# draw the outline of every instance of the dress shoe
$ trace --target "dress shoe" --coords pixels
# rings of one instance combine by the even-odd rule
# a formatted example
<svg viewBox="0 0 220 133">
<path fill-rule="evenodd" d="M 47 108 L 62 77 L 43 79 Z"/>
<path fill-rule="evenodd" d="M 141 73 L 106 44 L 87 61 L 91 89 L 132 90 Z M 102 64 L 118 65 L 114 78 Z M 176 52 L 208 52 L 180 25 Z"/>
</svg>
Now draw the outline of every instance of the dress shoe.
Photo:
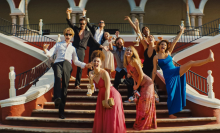
<svg viewBox="0 0 220 133">
<path fill-rule="evenodd" d="M 61 103 L 61 98 L 57 98 L 57 100 L 56 98 L 54 102 L 55 104 L 55 108 L 58 109 L 59 109 L 59 107 Z"/>
<path fill-rule="evenodd" d="M 59 118 L 61 119 L 65 119 L 66 117 L 65 118 L 64 114 L 59 114 Z"/>
</svg>

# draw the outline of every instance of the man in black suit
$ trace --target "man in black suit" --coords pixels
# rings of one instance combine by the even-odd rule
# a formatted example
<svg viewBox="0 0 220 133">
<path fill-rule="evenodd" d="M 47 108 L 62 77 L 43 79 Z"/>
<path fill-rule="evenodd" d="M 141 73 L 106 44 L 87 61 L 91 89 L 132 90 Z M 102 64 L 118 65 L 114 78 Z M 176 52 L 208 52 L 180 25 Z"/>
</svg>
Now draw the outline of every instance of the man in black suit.
<svg viewBox="0 0 220 133">
<path fill-rule="evenodd" d="M 102 48 L 106 50 L 109 48 L 105 47 L 104 47 L 97 42 L 94 38 L 91 32 L 86 30 L 86 28 L 87 22 L 85 18 L 82 18 L 79 20 L 80 24 L 80 28 L 77 28 L 79 27 L 73 25 L 70 20 L 70 13 L 73 11 L 68 9 L 67 8 L 66 14 L 67 12 L 67 19 L 66 19 L 69 26 L 73 29 L 75 33 L 74 40 L 72 44 L 76 49 L 77 54 L 79 61 L 84 61 L 85 53 L 85 51 L 87 47 L 87 44 L 91 49 L 91 47 L 95 47 Z M 77 72 L 76 76 L 75 87 L 76 89 L 80 89 L 79 84 L 80 86 L 80 81 L 82 73 L 82 69 L 79 67 L 77 67 Z"/>
<path fill-rule="evenodd" d="M 100 20 L 99 25 L 100 26 L 92 25 L 87 21 L 87 25 L 89 29 L 94 37 L 94 38 L 98 43 L 102 45 L 105 41 L 104 35 L 105 29 L 104 31 L 105 24 L 103 20 Z M 90 57 L 93 51 L 96 50 L 101 50 L 99 47 L 95 46 L 94 47 L 90 47 L 89 52 L 89 62 L 91 62 L 91 58 Z M 83 12 L 83 16 L 86 20 L 87 19 L 86 16 L 86 11 L 88 11 L 84 9 Z M 88 69 L 88 73 L 90 70 L 91 69 Z"/>
</svg>

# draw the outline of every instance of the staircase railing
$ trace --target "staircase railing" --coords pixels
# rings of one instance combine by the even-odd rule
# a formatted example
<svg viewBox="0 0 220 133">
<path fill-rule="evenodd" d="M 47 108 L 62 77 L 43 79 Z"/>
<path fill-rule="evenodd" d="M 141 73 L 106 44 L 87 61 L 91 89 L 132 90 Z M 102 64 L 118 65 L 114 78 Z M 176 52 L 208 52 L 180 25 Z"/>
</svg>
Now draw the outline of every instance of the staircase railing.
<svg viewBox="0 0 220 133">
<path fill-rule="evenodd" d="M 55 45 L 56 41 L 56 40 L 53 39 L 45 36 L 40 35 L 38 31 L 25 28 L 25 27 L 11 23 L 11 22 L 4 19 L 0 18 L 0 33 L 6 34 L 7 35 L 11 35 L 19 38 L 25 41 L 41 48 L 43 47 L 43 44 L 50 44 L 49 47 L 49 49 L 53 47 Z M 15 83 L 17 83 L 15 86 L 16 89 L 21 89 L 33 83 L 37 84 L 36 83 L 41 76 L 48 71 L 51 66 L 51 62 L 49 58 L 48 58 L 36 66 L 31 69 L 24 72 L 16 75 L 16 80 L 19 81 Z"/>
<path fill-rule="evenodd" d="M 179 27 L 178 25 L 174 25 L 156 24 L 152 24 L 140 23 L 140 25 L 145 26 L 146 26 L 151 30 L 151 34 L 165 34 L 176 35 L 179 29 Z M 109 34 L 114 34 L 116 30 L 120 31 L 121 34 L 132 34 L 133 32 L 133 30 L 129 23 L 105 23 L 105 30 L 109 32 L 111 33 Z M 69 27 L 67 23 L 53 23 L 49 24 L 43 24 L 43 30 L 44 34 L 62 34 L 63 30 L 64 29 L 68 27 Z M 39 28 L 39 24 L 29 24 L 29 26 L 31 29 L 38 30 Z M 98 23 L 90 23 L 93 25 L 97 25 L 98 27 Z M 79 23 L 74 23 L 75 25 L 79 25 Z M 27 27 L 27 25 L 24 25 L 24 27 Z"/>
<path fill-rule="evenodd" d="M 181 37 L 179 41 L 180 43 L 181 41 L 181 44 L 177 44 L 174 49 L 175 50 L 176 50 L 187 45 L 188 44 L 205 36 L 214 36 L 219 34 L 220 30 L 219 23 L 220 25 L 220 18 L 217 19 L 212 21 L 208 23 L 204 24 L 201 26 L 196 27 L 192 28 L 187 28 L 184 33 Z M 175 37 L 169 40 L 171 43 L 175 38 Z M 181 51 L 184 49 L 179 50 Z M 190 46 L 192 46 L 191 44 Z"/>
<path fill-rule="evenodd" d="M 201 76 L 190 70 L 189 69 L 186 73 L 186 83 L 192 87 L 200 91 L 201 92 L 205 93 L 204 94 L 208 95 L 208 91 L 207 78 Z M 175 66 L 180 66 L 180 64 L 179 64 L 174 61 L 173 62 Z"/>
</svg>

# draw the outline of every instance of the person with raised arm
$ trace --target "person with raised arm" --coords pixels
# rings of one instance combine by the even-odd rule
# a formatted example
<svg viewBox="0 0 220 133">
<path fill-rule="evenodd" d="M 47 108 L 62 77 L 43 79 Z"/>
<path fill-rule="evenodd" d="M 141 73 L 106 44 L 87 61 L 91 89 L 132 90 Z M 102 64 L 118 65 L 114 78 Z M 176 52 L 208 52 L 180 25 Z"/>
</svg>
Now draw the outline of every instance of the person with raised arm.
<svg viewBox="0 0 220 133">
<path fill-rule="evenodd" d="M 67 19 L 66 19 L 69 26 L 73 29 L 75 33 L 74 40 L 72 44 L 76 49 L 76 52 L 78 57 L 80 61 L 84 61 L 85 53 L 85 51 L 88 45 L 90 47 L 96 46 L 100 48 L 102 48 L 106 50 L 107 52 L 108 48 L 106 47 L 104 47 L 97 42 L 94 38 L 91 32 L 86 30 L 87 20 L 84 18 L 82 18 L 79 20 L 80 24 L 80 28 L 77 28 L 79 27 L 73 25 L 70 20 L 70 13 L 73 11 L 68 9 L 67 8 L 66 14 L 67 12 Z M 82 69 L 79 67 L 77 67 L 77 71 L 75 83 L 75 88 L 78 89 L 82 89 L 79 87 L 82 73 Z"/>
<path fill-rule="evenodd" d="M 93 133 L 126 133 L 125 117 L 124 114 L 122 99 L 120 93 L 112 86 L 111 85 L 110 77 L 108 73 L 108 72 L 101 68 L 102 62 L 104 61 L 105 57 L 103 52 L 99 50 L 94 50 L 91 56 L 91 58 L 93 67 L 93 71 L 90 71 L 89 75 L 89 79 L 91 84 L 95 83 L 95 87 L 99 88 L 99 91 L 97 99 L 95 115 L 93 126 Z M 109 104 L 114 102 L 114 105 Z M 111 100 L 112 102 L 109 101 Z"/>
<path fill-rule="evenodd" d="M 119 87 L 120 82 L 121 84 L 121 80 L 124 76 L 126 77 L 124 81 L 124 82 L 127 86 L 128 92 L 127 97 L 128 95 L 128 100 L 124 101 L 125 102 L 130 103 L 129 98 L 133 96 L 133 86 L 134 84 L 133 79 L 132 79 L 130 74 L 128 74 L 126 69 L 123 65 L 124 59 L 124 55 L 126 48 L 125 46 L 124 48 L 124 42 L 123 38 L 117 36 L 119 36 L 119 31 L 116 31 L 115 35 L 116 35 L 115 45 L 114 47 L 110 38 L 109 43 L 109 49 L 113 54 L 116 60 L 117 64 L 117 66 L 115 70 L 116 70 L 116 73 L 114 81 L 114 86 L 118 91 Z"/>
<path fill-rule="evenodd" d="M 135 25 L 132 21 L 129 16 L 125 16 L 125 20 L 128 20 L 130 24 L 138 36 L 139 36 L 141 44 L 143 45 L 144 49 L 144 54 L 143 71 L 144 73 L 151 78 L 152 77 L 153 65 L 153 59 L 156 54 L 156 50 L 155 50 L 156 48 L 154 44 L 155 43 L 150 43 L 153 38 L 154 40 L 154 36 L 150 35 L 150 30 L 146 26 L 142 28 L 142 34 L 139 28 L 139 22 L 137 18 L 135 21 Z"/>
<path fill-rule="evenodd" d="M 136 120 L 133 126 L 134 129 L 137 130 L 145 130 L 153 128 L 157 128 L 156 116 L 155 101 L 154 85 L 152 80 L 150 77 L 143 73 L 141 60 L 140 59 L 137 50 L 132 46 L 128 46 L 124 54 L 124 60 L 123 64 L 126 69 L 127 67 L 127 72 L 131 75 L 134 81 L 134 84 L 133 89 L 136 90 L 139 88 L 140 88 L 140 96 L 137 102 L 136 103 Z"/>
<path fill-rule="evenodd" d="M 181 36 L 184 32 L 185 27 L 180 26 L 180 32 L 177 37 L 176 37 L 172 43 L 166 40 L 162 40 L 156 44 L 156 50 L 158 54 L 153 58 L 154 68 L 152 74 L 152 80 L 154 81 L 156 74 L 156 69 L 157 63 L 163 71 L 163 75 L 165 79 L 167 94 L 168 96 L 167 103 L 169 114 L 169 118 L 178 118 L 174 114 L 181 111 L 186 104 L 186 80 L 185 73 L 192 67 L 200 66 L 205 64 L 209 62 L 213 62 L 214 60 L 214 55 L 212 51 L 210 49 L 210 54 L 208 58 L 201 60 L 194 61 L 190 61 L 178 67 L 174 66 L 173 61 L 171 55 L 174 48 Z"/>
<path fill-rule="evenodd" d="M 47 50 L 49 45 L 47 44 L 44 45 L 43 48 L 44 53 L 49 57 L 51 57 L 55 54 L 56 54 L 56 58 L 52 67 L 53 68 L 55 80 L 54 85 L 54 98 L 55 108 L 58 108 L 59 110 L 59 118 L 64 119 L 65 119 L 64 112 L 65 105 L 66 101 L 67 91 L 72 70 L 72 64 L 71 66 L 72 61 L 73 61 L 75 65 L 83 69 L 84 67 L 90 68 L 92 67 L 91 64 L 87 64 L 79 61 L 76 52 L 75 47 L 72 46 L 70 41 L 74 35 L 74 31 L 70 28 L 66 28 L 63 33 L 65 37 L 65 40 L 61 42 L 57 42 L 49 51 Z M 62 84 L 62 88 L 61 86 Z"/>
</svg>

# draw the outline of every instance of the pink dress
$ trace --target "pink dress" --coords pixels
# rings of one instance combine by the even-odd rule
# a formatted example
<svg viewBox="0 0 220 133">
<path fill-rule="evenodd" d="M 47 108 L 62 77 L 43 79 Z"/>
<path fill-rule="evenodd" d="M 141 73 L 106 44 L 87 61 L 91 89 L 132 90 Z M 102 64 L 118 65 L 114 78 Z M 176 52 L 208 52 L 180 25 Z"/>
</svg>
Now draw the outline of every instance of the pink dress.
<svg viewBox="0 0 220 133">
<path fill-rule="evenodd" d="M 93 133 L 126 133 L 126 129 L 124 112 L 123 107 L 122 99 L 120 94 L 112 85 L 110 88 L 110 98 L 113 98 L 115 103 L 115 104 L 111 109 L 107 109 L 103 107 L 102 102 L 105 98 L 105 92 L 106 88 L 105 87 L 105 83 L 103 79 L 101 77 L 97 84 L 94 80 L 94 82 L 97 89 L 98 88 L 99 90 L 96 107 L 95 115 L 93 127 Z"/>
<path fill-rule="evenodd" d="M 153 128 L 157 128 L 156 116 L 155 101 L 154 90 L 154 86 L 153 82 L 151 78 L 144 74 L 143 79 L 140 85 L 141 86 L 140 95 L 139 99 L 136 105 L 136 120 L 133 126 L 134 129 L 137 130 L 144 130 Z M 139 75 L 135 67 L 133 67 L 129 64 L 127 67 L 127 72 L 132 75 L 133 78 L 136 83 L 138 80 Z"/>
</svg>

